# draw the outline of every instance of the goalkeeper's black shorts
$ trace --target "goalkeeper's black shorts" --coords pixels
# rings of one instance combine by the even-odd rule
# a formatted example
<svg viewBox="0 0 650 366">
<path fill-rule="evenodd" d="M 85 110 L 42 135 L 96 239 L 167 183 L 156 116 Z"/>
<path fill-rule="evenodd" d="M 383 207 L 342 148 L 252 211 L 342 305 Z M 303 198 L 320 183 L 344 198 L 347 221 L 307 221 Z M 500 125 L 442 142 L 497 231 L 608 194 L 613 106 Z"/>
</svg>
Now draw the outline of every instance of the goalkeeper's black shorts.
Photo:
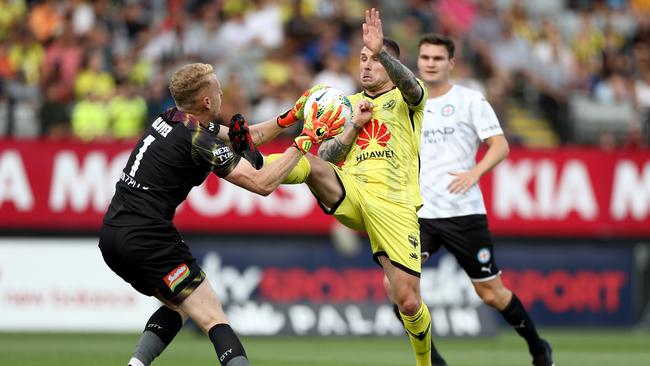
<svg viewBox="0 0 650 366">
<path fill-rule="evenodd" d="M 140 293 L 150 296 L 154 296 L 164 302 L 176 305 L 181 303 L 204 280 L 205 275 L 191 253 L 188 247 L 174 227 L 169 225 L 164 225 L 140 227 L 118 227 L 104 224 L 100 232 L 99 247 L 106 263 L 111 269 Z"/>
</svg>

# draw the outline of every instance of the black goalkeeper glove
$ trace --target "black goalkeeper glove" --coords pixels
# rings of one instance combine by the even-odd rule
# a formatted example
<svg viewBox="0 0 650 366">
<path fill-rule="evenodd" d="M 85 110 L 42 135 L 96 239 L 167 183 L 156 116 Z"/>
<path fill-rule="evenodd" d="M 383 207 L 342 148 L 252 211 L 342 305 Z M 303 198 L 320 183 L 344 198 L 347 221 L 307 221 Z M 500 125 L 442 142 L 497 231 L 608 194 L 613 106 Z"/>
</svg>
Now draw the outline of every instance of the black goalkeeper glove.
<svg viewBox="0 0 650 366">
<path fill-rule="evenodd" d="M 245 158 L 246 160 L 250 162 L 253 167 L 258 170 L 262 168 L 264 159 L 261 153 L 257 149 L 252 139 L 247 121 L 242 115 L 238 113 L 232 116 L 229 128 L 228 135 L 234 151 Z"/>
</svg>

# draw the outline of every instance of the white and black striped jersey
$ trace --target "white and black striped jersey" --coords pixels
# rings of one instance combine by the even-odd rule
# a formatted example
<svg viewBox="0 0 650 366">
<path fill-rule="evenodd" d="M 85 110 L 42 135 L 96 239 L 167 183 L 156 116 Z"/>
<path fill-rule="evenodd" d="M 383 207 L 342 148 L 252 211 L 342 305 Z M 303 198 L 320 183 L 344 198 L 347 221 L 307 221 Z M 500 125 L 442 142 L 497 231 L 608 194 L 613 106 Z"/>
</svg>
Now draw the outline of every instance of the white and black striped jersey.
<svg viewBox="0 0 650 366">
<path fill-rule="evenodd" d="M 420 188 L 424 204 L 417 214 L 422 218 L 444 218 L 486 213 L 485 207 L 479 185 L 472 186 L 465 194 L 450 194 L 447 187 L 454 178 L 449 172 L 467 171 L 475 166 L 477 151 L 481 141 L 493 136 L 504 134 L 494 111 L 481 93 L 455 84 L 447 93 L 439 97 L 427 99 L 421 133 L 420 156 L 421 160 L 420 177 Z"/>
</svg>

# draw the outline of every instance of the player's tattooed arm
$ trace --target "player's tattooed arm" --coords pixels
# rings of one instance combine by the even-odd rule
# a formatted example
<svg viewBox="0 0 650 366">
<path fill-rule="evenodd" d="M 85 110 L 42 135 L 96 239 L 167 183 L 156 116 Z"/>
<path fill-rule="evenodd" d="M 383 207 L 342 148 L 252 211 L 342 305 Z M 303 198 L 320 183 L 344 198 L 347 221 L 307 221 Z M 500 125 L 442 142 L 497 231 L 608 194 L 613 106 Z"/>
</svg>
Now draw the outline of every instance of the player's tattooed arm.
<svg viewBox="0 0 650 366">
<path fill-rule="evenodd" d="M 400 61 L 390 54 L 384 49 L 382 49 L 377 56 L 378 61 L 383 65 L 392 82 L 393 82 L 402 93 L 406 101 L 410 104 L 418 104 L 422 99 L 424 91 L 421 86 L 417 81 L 416 77 L 413 72 L 401 63 Z"/>
<path fill-rule="evenodd" d="M 319 148 L 318 152 L 318 156 L 324 160 L 335 164 L 343 160 L 351 148 L 351 144 L 345 144 L 340 141 L 336 136 L 323 142 Z"/>
<path fill-rule="evenodd" d="M 335 164 L 343 160 L 351 149 L 352 144 L 358 133 L 363 126 L 360 126 L 351 121 L 346 123 L 346 127 L 343 133 L 330 139 L 324 141 L 321 144 L 318 151 L 318 155 L 321 159 Z"/>
<path fill-rule="evenodd" d="M 371 118 L 374 104 L 365 98 L 354 105 L 354 111 L 351 119 L 346 122 L 344 131 L 338 135 L 331 139 L 325 140 L 321 145 L 318 152 L 319 157 L 325 160 L 335 164 L 345 159 L 360 131 Z"/>
</svg>

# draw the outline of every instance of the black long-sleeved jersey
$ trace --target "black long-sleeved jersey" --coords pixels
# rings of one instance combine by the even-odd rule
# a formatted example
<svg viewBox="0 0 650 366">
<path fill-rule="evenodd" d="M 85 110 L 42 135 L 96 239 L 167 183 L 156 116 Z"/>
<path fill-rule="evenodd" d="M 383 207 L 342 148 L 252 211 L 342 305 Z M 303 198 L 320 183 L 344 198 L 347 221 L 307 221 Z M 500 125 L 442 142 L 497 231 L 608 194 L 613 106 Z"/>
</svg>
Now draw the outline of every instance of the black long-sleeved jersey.
<svg viewBox="0 0 650 366">
<path fill-rule="evenodd" d="M 224 141 L 217 137 L 220 128 L 219 124 L 211 122 L 207 127 L 202 125 L 195 119 L 173 107 L 161 114 L 147 129 L 133 150 L 116 186 L 115 194 L 104 218 L 104 223 L 114 226 L 141 226 L 153 224 L 171 224 L 177 206 L 184 201 L 192 188 L 201 184 L 211 171 L 221 178 L 227 176 L 239 162 L 240 156 L 234 153 Z"/>
</svg>

